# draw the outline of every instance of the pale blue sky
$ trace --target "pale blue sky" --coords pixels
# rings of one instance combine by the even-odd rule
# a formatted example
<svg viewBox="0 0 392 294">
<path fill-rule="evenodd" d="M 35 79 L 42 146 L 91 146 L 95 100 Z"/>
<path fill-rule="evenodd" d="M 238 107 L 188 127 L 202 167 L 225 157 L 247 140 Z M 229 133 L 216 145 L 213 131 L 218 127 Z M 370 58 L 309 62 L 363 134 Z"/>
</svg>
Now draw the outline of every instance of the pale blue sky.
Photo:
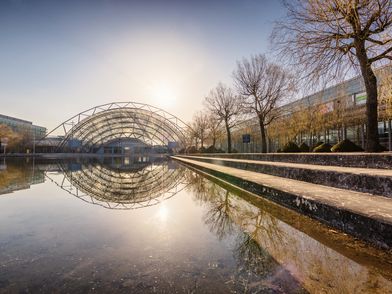
<svg viewBox="0 0 392 294">
<path fill-rule="evenodd" d="M 231 84 L 231 74 L 238 59 L 257 53 L 266 53 L 269 48 L 268 39 L 272 29 L 274 20 L 285 15 L 279 0 L 197 1 L 129 1 L 107 0 L 83 1 L 60 1 L 0 0 L 0 113 L 30 120 L 51 129 L 74 114 L 94 106 L 114 101 L 132 101 L 148 103 L 162 108 L 186 121 L 190 121 L 195 111 L 202 109 L 202 103 L 209 90 L 221 81 Z"/>
</svg>

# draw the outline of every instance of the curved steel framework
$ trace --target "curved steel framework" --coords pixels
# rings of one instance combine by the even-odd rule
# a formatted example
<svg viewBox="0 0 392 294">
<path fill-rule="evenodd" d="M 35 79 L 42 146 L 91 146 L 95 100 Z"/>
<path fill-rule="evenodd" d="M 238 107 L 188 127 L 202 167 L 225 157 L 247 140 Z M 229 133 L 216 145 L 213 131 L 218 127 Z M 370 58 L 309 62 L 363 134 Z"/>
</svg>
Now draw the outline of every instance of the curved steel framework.
<svg viewBox="0 0 392 294">
<path fill-rule="evenodd" d="M 115 102 L 94 107 L 80 113 L 70 118 L 48 133 L 46 137 L 60 131 L 64 138 L 58 145 L 58 149 L 64 149 L 73 141 L 78 141 L 82 150 L 89 152 L 100 147 L 105 144 L 119 139 L 130 138 L 135 138 L 150 146 L 156 145 L 167 146 L 169 142 L 176 142 L 178 148 L 185 148 L 185 136 L 187 125 L 178 118 L 161 109 L 145 104 L 133 102 Z"/>
<path fill-rule="evenodd" d="M 145 164 L 131 170 L 113 169 L 103 165 L 83 165 L 81 169 L 77 171 L 70 171 L 65 166 L 59 165 L 62 172 L 62 177 L 47 175 L 49 179 L 62 189 L 83 201 L 110 209 L 136 209 L 155 205 L 175 195 L 186 187 L 185 176 L 185 172 L 183 167 L 172 168 L 166 163 L 158 164 Z"/>
</svg>

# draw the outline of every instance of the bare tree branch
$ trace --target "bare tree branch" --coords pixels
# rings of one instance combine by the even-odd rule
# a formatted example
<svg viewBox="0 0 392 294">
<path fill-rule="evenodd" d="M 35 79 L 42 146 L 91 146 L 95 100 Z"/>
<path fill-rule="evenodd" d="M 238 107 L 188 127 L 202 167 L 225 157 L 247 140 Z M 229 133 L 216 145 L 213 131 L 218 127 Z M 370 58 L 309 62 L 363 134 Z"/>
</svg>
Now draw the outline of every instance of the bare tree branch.
<svg viewBox="0 0 392 294">
<path fill-rule="evenodd" d="M 210 91 L 209 95 L 205 98 L 205 102 L 210 112 L 220 121 L 224 123 L 226 131 L 227 136 L 228 148 L 228 152 L 231 153 L 231 129 L 235 126 L 238 121 L 238 117 L 243 113 L 243 107 L 242 109 L 241 99 L 234 94 L 232 90 L 220 82 L 217 87 Z"/>
<path fill-rule="evenodd" d="M 243 98 L 243 103 L 247 111 L 256 114 L 259 120 L 261 134 L 262 152 L 267 152 L 266 133 L 265 129 L 278 115 L 277 110 L 280 103 L 290 95 L 294 89 L 294 78 L 290 73 L 280 66 L 273 63 L 269 62 L 265 56 L 260 54 L 260 55 L 251 56 L 250 60 L 244 59 L 240 62 L 237 62 L 237 68 L 233 74 L 236 87 L 238 91 Z"/>
<path fill-rule="evenodd" d="M 291 0 L 284 2 L 288 12 L 286 19 L 277 23 L 271 37 L 274 47 L 282 58 L 297 69 L 303 79 L 312 84 L 324 86 L 338 77 L 344 77 L 349 72 L 360 70 L 365 83 L 367 95 L 367 151 L 375 151 L 379 148 L 377 118 L 377 80 L 373 70 L 373 66 L 381 65 L 392 59 L 392 0 Z"/>
</svg>

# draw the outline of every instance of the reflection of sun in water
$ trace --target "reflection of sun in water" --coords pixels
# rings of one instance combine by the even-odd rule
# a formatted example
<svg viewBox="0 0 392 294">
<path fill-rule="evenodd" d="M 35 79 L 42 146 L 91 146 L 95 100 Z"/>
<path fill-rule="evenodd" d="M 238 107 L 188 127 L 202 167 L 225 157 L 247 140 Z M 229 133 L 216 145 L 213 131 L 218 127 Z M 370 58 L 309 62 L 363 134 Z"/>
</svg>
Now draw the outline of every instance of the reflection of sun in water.
<svg viewBox="0 0 392 294">
<path fill-rule="evenodd" d="M 170 107 L 174 105 L 176 101 L 176 95 L 174 87 L 167 82 L 161 82 L 154 84 L 151 88 L 151 93 L 154 103 L 154 105 L 157 105 L 164 108 Z"/>
<path fill-rule="evenodd" d="M 158 211 L 157 216 L 158 214 L 158 219 L 162 222 L 166 222 L 168 215 L 168 210 L 166 206 L 162 204 L 161 204 Z"/>
</svg>

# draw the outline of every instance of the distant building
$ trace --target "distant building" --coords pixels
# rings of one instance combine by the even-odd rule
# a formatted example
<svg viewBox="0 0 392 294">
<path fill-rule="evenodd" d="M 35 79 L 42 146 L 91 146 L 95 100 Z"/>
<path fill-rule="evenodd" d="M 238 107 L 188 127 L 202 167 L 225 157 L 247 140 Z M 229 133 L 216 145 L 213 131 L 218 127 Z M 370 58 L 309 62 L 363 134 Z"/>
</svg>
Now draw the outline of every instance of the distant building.
<svg viewBox="0 0 392 294">
<path fill-rule="evenodd" d="M 8 126 L 14 131 L 19 133 L 23 133 L 31 135 L 32 138 L 34 138 L 38 139 L 44 137 L 46 134 L 46 128 L 41 126 L 33 125 L 33 123 L 29 121 L 21 119 L 0 114 L 0 124 L 3 124 Z"/>
<path fill-rule="evenodd" d="M 270 132 L 267 126 L 268 142 L 268 152 L 275 152 L 285 144 L 289 139 L 294 141 L 298 144 L 305 142 L 310 145 L 317 140 L 334 144 L 343 139 L 348 139 L 365 149 L 366 143 L 366 103 L 367 97 L 364 82 L 361 76 L 357 76 L 353 78 L 318 92 L 282 106 L 277 110 L 281 115 L 278 120 L 289 116 L 296 112 L 302 112 L 311 111 L 309 107 L 319 106 L 319 111 L 325 117 L 334 115 L 336 123 L 331 123 L 327 126 L 322 127 L 318 132 L 310 133 L 301 133 L 294 137 L 288 137 L 283 140 Z M 261 142 L 258 118 L 254 117 L 238 124 L 232 131 L 232 147 L 239 152 L 261 152 Z M 385 105 L 379 103 L 378 121 L 378 128 L 380 143 L 392 152 L 392 131 L 391 115 L 386 112 Z M 387 66 L 377 70 L 376 75 L 379 82 L 384 80 L 382 73 L 387 73 L 392 74 L 392 66 Z M 217 146 L 227 150 L 226 140 L 224 137 L 217 142 Z M 245 143 L 243 140 L 243 134 L 250 134 L 250 141 Z M 282 128 L 280 133 L 285 134 L 285 125 L 283 123 Z"/>
</svg>

